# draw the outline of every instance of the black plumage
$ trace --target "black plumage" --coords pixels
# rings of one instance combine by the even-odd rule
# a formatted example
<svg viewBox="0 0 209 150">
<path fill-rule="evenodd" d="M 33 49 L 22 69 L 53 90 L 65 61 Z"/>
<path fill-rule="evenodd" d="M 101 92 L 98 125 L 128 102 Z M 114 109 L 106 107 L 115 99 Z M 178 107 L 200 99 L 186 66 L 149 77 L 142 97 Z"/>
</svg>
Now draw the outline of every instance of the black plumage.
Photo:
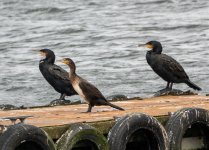
<svg viewBox="0 0 209 150">
<path fill-rule="evenodd" d="M 108 105 L 112 107 L 120 110 L 124 110 L 125 109 L 121 108 L 120 107 L 110 103 L 111 102 L 108 102 L 101 92 L 92 84 L 90 83 L 86 80 L 82 78 L 76 74 L 76 68 L 75 64 L 71 59 L 67 58 L 66 58 L 62 60 L 63 63 L 68 65 L 70 68 L 69 77 L 71 81 L 72 85 L 75 90 L 80 96 L 81 97 L 87 102 L 89 106 L 87 112 L 91 112 L 92 108 L 92 107 L 97 106 L 104 105 Z"/>
<path fill-rule="evenodd" d="M 167 81 L 167 84 L 166 89 L 172 89 L 173 82 L 174 83 L 185 83 L 192 88 L 196 90 L 201 90 L 201 88 L 191 82 L 188 76 L 181 65 L 174 59 L 171 57 L 167 55 L 162 53 L 162 46 L 160 42 L 156 41 L 151 41 L 145 44 L 147 48 L 150 48 L 151 50 L 147 52 L 146 56 L 147 62 L 151 67 L 155 73 L 159 75 L 160 77 L 166 81 Z"/>
<path fill-rule="evenodd" d="M 77 95 L 77 93 L 73 88 L 69 78 L 68 72 L 63 69 L 55 64 L 55 56 L 54 52 L 48 49 L 41 49 L 40 52 L 45 58 L 41 60 L 40 59 L 39 66 L 40 72 L 41 72 L 43 76 L 48 82 L 57 92 L 61 94 L 59 100 L 65 100 L 65 96 L 68 96 Z"/>
</svg>

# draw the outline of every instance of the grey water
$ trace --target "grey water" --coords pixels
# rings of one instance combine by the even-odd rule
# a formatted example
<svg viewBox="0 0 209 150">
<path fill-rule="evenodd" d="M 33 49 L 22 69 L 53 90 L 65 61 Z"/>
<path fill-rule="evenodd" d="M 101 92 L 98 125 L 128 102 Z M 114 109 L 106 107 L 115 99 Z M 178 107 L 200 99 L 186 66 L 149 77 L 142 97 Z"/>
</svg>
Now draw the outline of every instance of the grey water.
<svg viewBox="0 0 209 150">
<path fill-rule="evenodd" d="M 155 92 L 165 87 L 166 83 L 154 73 L 148 65 L 145 58 L 147 48 L 138 48 L 137 45 L 145 43 L 151 40 L 159 40 L 163 45 L 163 52 L 171 56 L 180 62 L 192 81 L 203 89 L 199 94 L 204 94 L 209 93 L 209 0 L 103 0 L 16 0 L 0 0 L 0 104 L 12 104 L 18 106 L 22 105 L 29 106 L 48 104 L 52 100 L 59 98 L 60 95 L 47 83 L 41 74 L 38 67 L 40 58 L 38 50 L 42 48 L 48 48 L 54 51 L 58 60 L 64 57 L 69 57 L 73 59 L 77 66 L 77 73 L 81 76 L 97 86 L 106 97 L 117 94 L 121 94 L 131 97 L 139 96 L 144 97 L 152 96 Z M 174 87 L 182 90 L 193 90 L 184 84 L 174 84 Z M 56 61 L 56 63 L 68 71 L 68 67 Z M 79 96 L 67 97 L 67 99 L 79 100 Z"/>
</svg>

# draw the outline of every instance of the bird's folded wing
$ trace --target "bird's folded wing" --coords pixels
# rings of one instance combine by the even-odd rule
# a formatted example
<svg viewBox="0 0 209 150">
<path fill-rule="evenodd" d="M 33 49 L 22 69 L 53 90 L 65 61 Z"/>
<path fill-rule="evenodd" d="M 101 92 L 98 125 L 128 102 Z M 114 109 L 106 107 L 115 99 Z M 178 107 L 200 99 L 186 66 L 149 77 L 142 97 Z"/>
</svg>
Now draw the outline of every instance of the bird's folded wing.
<svg viewBox="0 0 209 150">
<path fill-rule="evenodd" d="M 51 74 L 52 75 L 56 78 L 62 80 L 70 81 L 68 72 L 63 69 L 60 67 L 56 65 L 55 65 L 51 67 L 50 66 L 49 71 Z"/>
<path fill-rule="evenodd" d="M 188 78 L 188 77 L 182 66 L 174 59 L 173 58 L 166 55 L 163 57 L 162 58 L 163 61 L 162 62 L 163 66 L 167 71 L 171 73 L 175 76 L 179 78 Z"/>
<path fill-rule="evenodd" d="M 81 79 L 80 83 L 79 81 L 79 86 L 82 90 L 82 91 L 85 96 L 86 97 L 87 97 L 93 100 L 96 99 L 105 99 L 105 98 L 99 90 L 93 85 L 87 81 L 83 79 Z"/>
</svg>

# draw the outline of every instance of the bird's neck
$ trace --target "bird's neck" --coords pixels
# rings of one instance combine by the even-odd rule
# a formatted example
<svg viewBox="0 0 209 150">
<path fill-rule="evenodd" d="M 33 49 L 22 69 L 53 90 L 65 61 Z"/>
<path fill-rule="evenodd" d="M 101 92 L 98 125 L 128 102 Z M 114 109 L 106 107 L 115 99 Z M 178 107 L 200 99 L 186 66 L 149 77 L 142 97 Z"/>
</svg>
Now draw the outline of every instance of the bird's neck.
<svg viewBox="0 0 209 150">
<path fill-rule="evenodd" d="M 71 78 L 73 78 L 77 76 L 76 72 L 76 68 L 75 65 L 69 65 L 70 69 L 70 73 L 69 73 Z"/>
<path fill-rule="evenodd" d="M 161 54 L 162 52 L 162 47 L 154 47 L 152 51 L 156 54 Z"/>
<path fill-rule="evenodd" d="M 51 56 L 49 57 L 45 57 L 47 58 L 43 59 L 43 61 L 49 64 L 54 64 L 55 60 L 55 56 Z"/>
</svg>

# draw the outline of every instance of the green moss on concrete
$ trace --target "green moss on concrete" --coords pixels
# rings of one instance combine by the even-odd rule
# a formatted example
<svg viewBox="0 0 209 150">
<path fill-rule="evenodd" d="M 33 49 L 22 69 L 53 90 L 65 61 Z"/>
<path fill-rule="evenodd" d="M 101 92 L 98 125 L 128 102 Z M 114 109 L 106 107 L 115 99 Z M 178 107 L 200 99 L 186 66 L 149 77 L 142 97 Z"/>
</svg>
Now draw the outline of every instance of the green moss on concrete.
<svg viewBox="0 0 209 150">
<path fill-rule="evenodd" d="M 57 140 L 58 139 L 70 128 L 70 124 L 68 125 L 57 126 L 47 127 L 42 127 L 43 130 L 48 133 L 48 134 L 53 140 Z M 106 121 L 100 121 L 98 122 L 84 123 L 89 125 L 93 127 L 94 127 L 100 132 L 103 134 L 107 134 L 112 127 L 115 123 L 115 121 L 113 120 L 110 120 Z"/>
<path fill-rule="evenodd" d="M 164 126 L 165 126 L 170 116 L 166 115 L 167 116 L 156 116 L 155 118 Z"/>
<path fill-rule="evenodd" d="M 56 126 L 48 127 L 42 127 L 43 130 L 47 132 L 52 139 L 55 140 L 59 139 L 70 127 L 70 123 L 69 125 Z M 102 121 L 86 123 L 84 124 L 87 124 L 93 127 L 94 127 L 100 132 L 105 135 L 108 134 L 109 130 L 112 128 L 115 123 L 115 120 L 109 120 L 105 121 Z M 169 116 L 157 116 L 155 117 L 164 127 L 169 118 Z"/>
<path fill-rule="evenodd" d="M 113 120 L 109 120 L 107 121 L 101 121 L 97 122 L 87 123 L 89 125 L 94 127 L 100 132 L 103 134 L 108 134 L 109 131 L 115 123 L 115 121 Z"/>
<path fill-rule="evenodd" d="M 71 125 L 61 125 L 63 126 L 58 126 L 46 127 L 42 127 L 42 128 L 46 133 L 47 131 L 47 133 L 53 140 L 57 140 L 58 139 L 67 131 L 70 126 Z"/>
</svg>

